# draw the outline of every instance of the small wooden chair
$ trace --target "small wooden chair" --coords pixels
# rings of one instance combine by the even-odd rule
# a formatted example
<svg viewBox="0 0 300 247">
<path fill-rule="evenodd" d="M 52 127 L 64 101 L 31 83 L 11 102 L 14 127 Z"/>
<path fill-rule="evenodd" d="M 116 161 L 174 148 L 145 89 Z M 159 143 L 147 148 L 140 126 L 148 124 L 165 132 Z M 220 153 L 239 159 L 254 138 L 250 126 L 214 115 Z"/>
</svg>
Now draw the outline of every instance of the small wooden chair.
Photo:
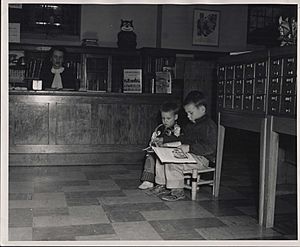
<svg viewBox="0 0 300 247">
<path fill-rule="evenodd" d="M 218 197 L 220 184 L 221 172 L 223 153 L 223 149 L 225 133 L 225 128 L 221 125 L 220 124 L 220 116 L 218 119 L 218 134 L 217 145 L 216 160 L 215 164 L 212 165 L 215 167 L 208 167 L 207 169 L 201 170 L 194 169 L 190 170 L 184 171 L 184 175 L 185 181 L 184 188 L 191 190 L 191 195 L 192 200 L 196 200 L 197 191 L 199 190 L 199 186 L 206 184 L 214 186 L 213 187 L 213 195 L 214 197 Z M 201 175 L 206 173 L 213 173 L 213 177 L 214 178 L 205 180 L 206 179 L 201 179 Z"/>
</svg>

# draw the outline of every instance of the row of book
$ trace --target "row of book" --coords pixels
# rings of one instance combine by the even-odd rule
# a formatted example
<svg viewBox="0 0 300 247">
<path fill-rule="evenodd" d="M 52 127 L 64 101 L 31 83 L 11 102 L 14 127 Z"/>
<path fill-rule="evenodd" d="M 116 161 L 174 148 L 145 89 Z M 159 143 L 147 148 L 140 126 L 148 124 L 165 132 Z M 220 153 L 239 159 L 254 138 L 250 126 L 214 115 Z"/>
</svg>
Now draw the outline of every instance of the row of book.
<svg viewBox="0 0 300 247">
<path fill-rule="evenodd" d="M 175 60 L 176 59 L 163 57 L 155 58 L 148 56 L 146 62 L 146 69 L 147 73 L 154 73 L 163 71 L 167 70 L 164 68 L 174 68 L 175 64 Z"/>
<path fill-rule="evenodd" d="M 44 61 L 41 59 L 32 59 L 28 61 L 27 60 L 27 64 L 21 68 L 20 67 L 16 68 L 12 66 L 10 66 L 9 73 L 9 77 L 12 82 L 18 81 L 22 81 L 25 79 L 34 79 L 40 78 L 41 71 Z M 75 74 L 77 79 L 80 79 L 82 75 L 81 68 L 81 62 L 71 61 L 66 63 L 66 67 L 67 67 L 72 70 L 74 74 Z"/>
<path fill-rule="evenodd" d="M 123 79 L 123 92 L 126 93 L 142 93 L 142 70 L 140 69 L 126 69 L 124 70 Z M 165 71 L 163 72 L 156 72 L 156 74 L 155 79 L 152 80 L 151 91 L 153 93 L 162 93 L 171 94 L 172 92 L 172 81 L 171 72 L 169 71 Z"/>
</svg>

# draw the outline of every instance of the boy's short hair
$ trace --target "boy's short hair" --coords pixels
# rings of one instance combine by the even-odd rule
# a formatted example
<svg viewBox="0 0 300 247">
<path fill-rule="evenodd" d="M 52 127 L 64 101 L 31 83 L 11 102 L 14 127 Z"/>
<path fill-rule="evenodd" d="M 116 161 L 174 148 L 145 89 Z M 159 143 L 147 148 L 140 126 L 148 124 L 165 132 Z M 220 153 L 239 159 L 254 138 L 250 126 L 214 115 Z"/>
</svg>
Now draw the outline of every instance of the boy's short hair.
<svg viewBox="0 0 300 247">
<path fill-rule="evenodd" d="M 179 108 L 177 104 L 173 102 L 166 102 L 162 104 L 160 108 L 160 112 L 173 112 L 174 114 L 178 114 Z"/>
<path fill-rule="evenodd" d="M 199 91 L 191 91 L 185 98 L 183 102 L 183 106 L 185 106 L 192 103 L 197 107 L 201 106 L 205 106 L 206 109 L 207 107 L 207 101 L 203 93 Z"/>
</svg>

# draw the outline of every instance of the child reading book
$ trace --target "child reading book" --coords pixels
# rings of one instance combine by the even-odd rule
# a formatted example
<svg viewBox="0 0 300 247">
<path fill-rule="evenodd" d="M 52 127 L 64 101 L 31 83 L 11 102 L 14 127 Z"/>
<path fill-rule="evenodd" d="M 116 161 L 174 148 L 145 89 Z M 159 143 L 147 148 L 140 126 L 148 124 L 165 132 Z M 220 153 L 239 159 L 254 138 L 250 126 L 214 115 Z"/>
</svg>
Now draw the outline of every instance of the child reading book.
<svg viewBox="0 0 300 247">
<path fill-rule="evenodd" d="M 184 179 L 183 170 L 200 169 L 207 168 L 209 164 L 209 161 L 214 161 L 216 153 L 217 133 L 217 126 L 206 114 L 206 110 L 207 104 L 203 93 L 198 91 L 191 91 L 186 97 L 183 103 L 184 109 L 190 122 L 184 127 L 184 134 L 180 139 L 183 144 L 177 148 L 181 149 L 184 153 L 190 153 L 196 161 L 196 163 L 163 163 L 165 164 L 156 163 L 156 174 L 155 181 L 158 185 L 160 191 L 165 193 L 160 193 L 162 200 L 171 201 L 176 201 L 185 198 L 184 189 Z M 166 194 L 167 189 L 171 190 Z"/>
<path fill-rule="evenodd" d="M 178 138 L 180 134 L 180 127 L 176 122 L 178 118 L 178 107 L 176 103 L 168 102 L 161 105 L 160 111 L 162 122 L 159 126 L 158 125 L 152 135 L 151 140 L 149 144 L 149 147 L 145 149 L 147 152 L 143 170 L 141 178 L 142 184 L 137 188 L 145 190 L 146 189 L 153 188 L 154 184 L 154 174 L 155 170 L 156 156 L 153 151 L 151 147 L 154 146 L 163 146 L 167 144 L 167 143 L 171 143 L 175 142 L 179 140 Z"/>
</svg>

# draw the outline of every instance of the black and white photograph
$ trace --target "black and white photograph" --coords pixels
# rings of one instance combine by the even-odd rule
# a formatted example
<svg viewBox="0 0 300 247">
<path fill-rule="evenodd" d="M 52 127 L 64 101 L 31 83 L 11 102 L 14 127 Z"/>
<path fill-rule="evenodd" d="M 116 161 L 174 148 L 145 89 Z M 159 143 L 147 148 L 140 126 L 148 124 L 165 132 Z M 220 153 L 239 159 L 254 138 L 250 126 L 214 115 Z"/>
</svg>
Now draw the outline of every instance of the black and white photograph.
<svg viewBox="0 0 300 247">
<path fill-rule="evenodd" d="M 1 191 L 1 246 L 49 245 L 146 246 L 299 246 L 299 192 L 297 160 L 297 87 L 299 66 L 297 61 L 299 6 L 297 2 L 199 2 L 145 2 L 57 1 L 3 0 L 1 4 Z"/>
</svg>

